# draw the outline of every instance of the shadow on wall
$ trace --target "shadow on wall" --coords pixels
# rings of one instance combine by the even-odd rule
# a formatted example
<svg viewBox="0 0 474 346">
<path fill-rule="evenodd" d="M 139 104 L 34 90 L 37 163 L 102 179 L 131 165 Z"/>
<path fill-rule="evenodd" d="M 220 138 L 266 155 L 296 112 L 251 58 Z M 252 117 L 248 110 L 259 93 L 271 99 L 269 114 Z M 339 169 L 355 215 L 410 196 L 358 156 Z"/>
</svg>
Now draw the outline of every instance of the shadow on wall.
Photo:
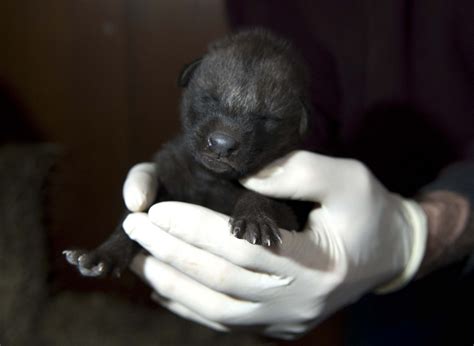
<svg viewBox="0 0 474 346">
<path fill-rule="evenodd" d="M 38 142 L 43 138 L 37 126 L 35 125 L 26 108 L 16 95 L 14 91 L 3 82 L 0 80 L 0 145 L 12 142 Z"/>
<path fill-rule="evenodd" d="M 410 107 L 396 104 L 379 104 L 362 115 L 366 118 L 360 123 L 366 125 L 355 130 L 348 141 L 344 145 L 344 155 L 359 159 L 368 165 L 376 176 L 380 179 L 388 189 L 409 196 L 417 192 L 417 188 L 425 185 L 434 180 L 438 172 L 453 160 L 455 154 L 451 145 L 441 131 L 425 119 L 430 119 L 427 115 Z"/>
</svg>

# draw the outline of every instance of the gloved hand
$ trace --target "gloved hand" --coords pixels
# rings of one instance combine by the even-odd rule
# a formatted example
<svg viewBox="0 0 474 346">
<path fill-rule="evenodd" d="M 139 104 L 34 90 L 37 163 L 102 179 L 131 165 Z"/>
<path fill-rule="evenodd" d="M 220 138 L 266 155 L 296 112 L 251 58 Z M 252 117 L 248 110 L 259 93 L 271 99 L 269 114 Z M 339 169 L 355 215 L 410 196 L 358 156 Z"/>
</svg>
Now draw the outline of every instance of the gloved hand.
<svg viewBox="0 0 474 346">
<path fill-rule="evenodd" d="M 381 290 L 392 290 L 403 286 L 415 274 L 423 256 L 427 232 L 425 214 L 415 202 L 404 199 L 387 191 L 360 162 L 352 160 L 331 158 L 299 150 L 279 160 L 258 174 L 242 182 L 248 188 L 269 196 L 317 202 L 309 217 L 304 232 L 282 231 L 282 244 L 274 248 L 253 245 L 230 235 L 229 217 L 198 206 L 176 202 L 165 202 L 154 205 L 147 214 L 131 214 L 123 224 L 128 234 L 150 252 L 152 256 L 137 255 L 131 267 L 155 289 L 154 299 L 179 315 L 219 330 L 227 330 L 239 327 L 255 327 L 271 337 L 292 338 L 305 332 L 333 312 L 351 303 L 366 293 L 386 284 Z"/>
</svg>

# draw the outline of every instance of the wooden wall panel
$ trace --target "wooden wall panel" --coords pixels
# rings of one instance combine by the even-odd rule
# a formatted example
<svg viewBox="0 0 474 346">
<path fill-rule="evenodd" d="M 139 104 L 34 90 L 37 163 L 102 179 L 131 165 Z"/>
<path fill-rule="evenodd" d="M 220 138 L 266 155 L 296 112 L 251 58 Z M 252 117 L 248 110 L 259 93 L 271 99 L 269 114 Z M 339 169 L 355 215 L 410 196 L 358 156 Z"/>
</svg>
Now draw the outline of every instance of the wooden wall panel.
<svg viewBox="0 0 474 346">
<path fill-rule="evenodd" d="M 0 3 L 0 80 L 28 112 L 27 116 L 42 132 L 46 140 L 60 144 L 65 152 L 57 171 L 50 203 L 51 213 L 50 234 L 55 277 L 61 286 L 86 289 L 102 288 L 102 283 L 81 279 L 64 262 L 59 250 L 71 245 L 92 246 L 98 243 L 114 228 L 122 211 L 121 184 L 130 164 L 147 159 L 166 140 L 178 130 L 178 105 L 179 93 L 175 81 L 181 66 L 202 53 L 208 42 L 227 32 L 223 1 L 176 1 L 88 0 L 66 1 L 55 0 L 39 1 L 25 1 L 5 0 Z"/>
<path fill-rule="evenodd" d="M 130 34 L 129 65 L 132 72 L 130 76 L 131 116 L 129 125 L 133 130 L 134 156 L 145 160 L 162 141 L 169 138 L 171 133 L 176 133 L 178 126 L 178 100 L 180 91 L 176 86 L 177 77 L 183 65 L 193 60 L 204 52 L 209 42 L 224 35 L 227 31 L 223 1 L 196 1 L 190 0 L 168 1 L 138 0 L 128 7 Z"/>
</svg>

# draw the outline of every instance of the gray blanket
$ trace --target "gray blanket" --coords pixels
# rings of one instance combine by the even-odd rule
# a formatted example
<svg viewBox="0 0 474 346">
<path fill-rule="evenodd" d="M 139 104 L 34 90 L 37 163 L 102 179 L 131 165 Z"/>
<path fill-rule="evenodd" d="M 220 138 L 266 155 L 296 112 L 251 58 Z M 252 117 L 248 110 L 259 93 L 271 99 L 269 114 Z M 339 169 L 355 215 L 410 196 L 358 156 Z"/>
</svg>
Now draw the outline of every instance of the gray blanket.
<svg viewBox="0 0 474 346">
<path fill-rule="evenodd" d="M 99 345 L 104 346 L 129 345 L 247 345 L 270 344 L 249 335 L 217 333 L 160 310 L 137 306 L 104 294 L 83 294 L 71 292 L 62 292 L 53 296 L 49 295 L 46 277 L 48 269 L 44 221 L 44 194 L 48 173 L 58 158 L 56 146 L 37 143 L 36 145 L 11 145 L 0 147 L 0 342 L 1 346 L 34 345 Z"/>
</svg>

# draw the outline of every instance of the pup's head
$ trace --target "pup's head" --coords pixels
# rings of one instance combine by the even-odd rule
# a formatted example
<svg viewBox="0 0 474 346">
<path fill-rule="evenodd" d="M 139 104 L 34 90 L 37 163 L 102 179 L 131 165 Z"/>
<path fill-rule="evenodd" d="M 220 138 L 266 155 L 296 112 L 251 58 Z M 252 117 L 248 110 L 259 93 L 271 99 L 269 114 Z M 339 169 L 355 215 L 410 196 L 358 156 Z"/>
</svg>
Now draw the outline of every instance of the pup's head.
<svg viewBox="0 0 474 346">
<path fill-rule="evenodd" d="M 239 33 L 212 44 L 204 56 L 185 67 L 178 82 L 184 89 L 181 107 L 182 124 L 188 147 L 196 160 L 214 173 L 230 178 L 239 178 L 256 171 L 272 161 L 297 147 L 306 131 L 308 119 L 307 74 L 304 65 L 288 43 L 263 30 L 252 30 Z"/>
</svg>

